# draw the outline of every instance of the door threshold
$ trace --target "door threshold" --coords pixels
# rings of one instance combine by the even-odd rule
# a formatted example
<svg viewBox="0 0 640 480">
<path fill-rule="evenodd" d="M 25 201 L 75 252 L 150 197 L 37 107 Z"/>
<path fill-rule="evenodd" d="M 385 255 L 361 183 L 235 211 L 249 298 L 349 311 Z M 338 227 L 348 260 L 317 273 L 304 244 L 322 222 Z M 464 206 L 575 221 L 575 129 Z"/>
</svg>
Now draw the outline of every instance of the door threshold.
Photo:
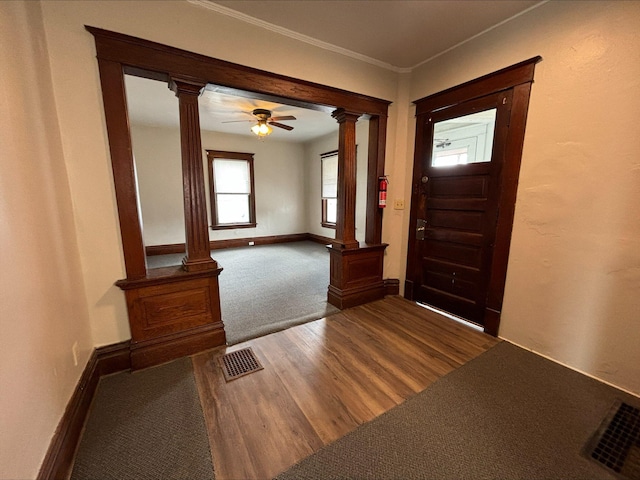
<svg viewBox="0 0 640 480">
<path fill-rule="evenodd" d="M 484 327 L 481 326 L 465 319 L 442 310 L 436 308 L 429 305 L 418 302 L 414 302 L 419 306 L 429 310 L 446 317 L 457 322 L 480 332 L 484 332 Z"/>
</svg>

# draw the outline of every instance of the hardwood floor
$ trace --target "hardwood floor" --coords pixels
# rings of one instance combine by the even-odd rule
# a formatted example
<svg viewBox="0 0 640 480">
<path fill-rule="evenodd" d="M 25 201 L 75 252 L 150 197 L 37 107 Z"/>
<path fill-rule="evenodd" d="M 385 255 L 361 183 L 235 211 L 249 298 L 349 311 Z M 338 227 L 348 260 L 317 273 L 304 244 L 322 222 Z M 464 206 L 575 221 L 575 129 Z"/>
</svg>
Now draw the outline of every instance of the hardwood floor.
<svg viewBox="0 0 640 480">
<path fill-rule="evenodd" d="M 217 480 L 234 479 L 271 478 L 326 444 L 332 442 L 426 388 L 431 383 L 495 345 L 499 340 L 440 316 L 399 297 L 388 297 L 383 300 L 343 311 L 330 317 L 229 347 L 218 348 L 192 357 L 200 396 L 207 425 Z M 265 369 L 226 383 L 218 364 L 217 357 L 250 345 Z"/>
</svg>

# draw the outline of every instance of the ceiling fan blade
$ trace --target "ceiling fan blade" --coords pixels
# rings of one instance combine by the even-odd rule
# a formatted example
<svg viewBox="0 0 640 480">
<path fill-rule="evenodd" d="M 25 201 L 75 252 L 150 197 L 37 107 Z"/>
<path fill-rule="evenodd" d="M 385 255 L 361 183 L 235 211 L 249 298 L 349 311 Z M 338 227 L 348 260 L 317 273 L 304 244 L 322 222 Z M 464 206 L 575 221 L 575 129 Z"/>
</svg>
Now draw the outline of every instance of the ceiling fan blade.
<svg viewBox="0 0 640 480">
<path fill-rule="evenodd" d="M 230 123 L 247 122 L 253 122 L 256 120 L 247 119 L 246 120 L 242 120 L 228 121 L 224 121 L 220 123 Z"/>
<path fill-rule="evenodd" d="M 294 127 L 293 127 L 275 122 L 271 121 L 267 121 L 269 125 L 284 129 L 290 131 L 294 129 Z"/>
<path fill-rule="evenodd" d="M 292 120 L 297 120 L 295 116 L 289 115 L 287 116 L 271 117 L 270 119 L 271 121 L 275 121 Z"/>
</svg>

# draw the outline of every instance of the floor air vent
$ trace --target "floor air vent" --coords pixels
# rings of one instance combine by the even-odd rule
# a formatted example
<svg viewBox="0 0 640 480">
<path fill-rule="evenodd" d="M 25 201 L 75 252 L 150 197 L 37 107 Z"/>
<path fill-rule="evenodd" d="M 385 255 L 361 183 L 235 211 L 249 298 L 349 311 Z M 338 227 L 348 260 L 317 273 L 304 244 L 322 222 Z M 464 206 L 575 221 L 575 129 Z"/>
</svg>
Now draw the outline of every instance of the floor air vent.
<svg viewBox="0 0 640 480">
<path fill-rule="evenodd" d="M 640 479 L 640 409 L 618 401 L 612 409 L 594 438 L 589 444 L 588 453 L 589 457 L 617 474 L 621 477 L 635 480 Z"/>
<path fill-rule="evenodd" d="M 219 358 L 224 375 L 227 382 L 234 380 L 248 374 L 261 370 L 263 367 L 255 356 L 251 348 L 246 348 L 226 354 Z"/>
</svg>

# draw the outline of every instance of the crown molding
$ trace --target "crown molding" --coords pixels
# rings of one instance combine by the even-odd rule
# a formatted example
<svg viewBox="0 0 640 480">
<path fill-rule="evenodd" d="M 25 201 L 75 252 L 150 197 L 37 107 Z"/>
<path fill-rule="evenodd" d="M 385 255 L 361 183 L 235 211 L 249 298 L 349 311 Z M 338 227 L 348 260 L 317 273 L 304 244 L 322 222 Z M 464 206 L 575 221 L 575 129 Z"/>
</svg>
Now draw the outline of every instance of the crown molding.
<svg viewBox="0 0 640 480">
<path fill-rule="evenodd" d="M 367 56 L 308 36 L 270 23 L 245 14 L 218 4 L 210 0 L 186 0 L 191 4 L 211 10 L 224 15 L 232 17 L 245 22 L 302 42 L 370 64 L 398 73 L 410 73 L 413 68 L 404 68 L 395 66 Z"/>
<path fill-rule="evenodd" d="M 517 18 L 547 3 L 552 0 L 543 0 L 538 3 L 506 19 L 474 35 L 442 51 L 422 61 L 407 69 L 408 72 L 411 72 L 417 68 L 469 42 Z"/>
</svg>

